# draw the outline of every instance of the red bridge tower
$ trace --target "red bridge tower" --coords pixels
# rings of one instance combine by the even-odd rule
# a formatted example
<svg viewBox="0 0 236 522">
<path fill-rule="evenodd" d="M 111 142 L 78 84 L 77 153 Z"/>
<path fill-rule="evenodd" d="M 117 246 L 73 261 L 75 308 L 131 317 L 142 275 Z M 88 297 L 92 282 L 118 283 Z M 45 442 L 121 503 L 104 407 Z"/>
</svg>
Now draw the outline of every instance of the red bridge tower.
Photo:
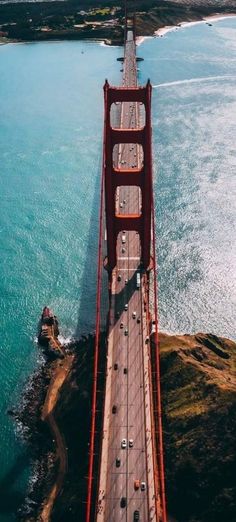
<svg viewBox="0 0 236 522">
<path fill-rule="evenodd" d="M 108 261 L 108 271 L 112 270 L 116 266 L 117 258 L 116 246 L 118 233 L 124 230 L 128 231 L 133 230 L 139 233 L 141 245 L 141 262 L 146 270 L 150 264 L 151 234 L 152 194 L 152 175 L 151 122 L 151 85 L 149 80 L 145 87 L 113 87 L 106 81 L 104 88 L 105 110 L 103 171 L 105 183 L 105 195 Z M 142 103 L 145 108 L 145 123 L 143 127 L 133 129 L 117 128 L 111 126 L 111 108 L 112 104 L 118 102 L 127 102 Z M 138 144 L 142 146 L 143 150 L 143 161 L 141 168 L 123 169 L 114 167 L 113 154 L 114 146 L 119 144 Z M 120 214 L 116 209 L 116 191 L 119 186 L 136 186 L 140 188 L 142 197 L 142 204 L 140 214 Z"/>
</svg>

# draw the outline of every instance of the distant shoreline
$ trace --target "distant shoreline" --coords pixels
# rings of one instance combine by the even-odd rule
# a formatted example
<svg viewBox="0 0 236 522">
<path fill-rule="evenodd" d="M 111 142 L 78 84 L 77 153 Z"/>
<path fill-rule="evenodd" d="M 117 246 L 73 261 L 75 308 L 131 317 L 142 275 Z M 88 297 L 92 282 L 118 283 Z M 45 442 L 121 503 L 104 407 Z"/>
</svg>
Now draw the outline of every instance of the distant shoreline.
<svg viewBox="0 0 236 522">
<path fill-rule="evenodd" d="M 22 43 L 79 40 L 99 42 L 109 46 L 110 45 L 123 46 L 123 26 L 124 20 L 121 14 L 116 20 L 116 23 L 112 26 L 107 27 L 105 22 L 101 22 L 91 30 L 91 26 L 85 24 L 82 29 L 77 29 L 72 25 L 66 28 L 48 26 L 45 30 L 31 27 L 25 31 L 20 12 L 12 13 L 17 5 L 27 5 L 23 3 L 19 4 L 7 4 L 8 11 L 2 14 L 2 9 L 6 4 L 0 4 L 0 18 L 5 21 L 0 27 L 0 45 L 11 43 Z M 201 23 L 209 23 L 221 20 L 225 18 L 236 16 L 236 10 L 235 6 L 218 8 L 209 6 L 200 7 L 186 7 L 183 3 L 177 4 L 166 1 L 156 8 L 152 9 L 147 8 L 146 12 L 137 12 L 136 19 L 137 43 L 139 44 L 147 37 L 162 37 L 168 32 L 177 30 L 181 28 Z M 27 3 L 28 9 L 35 9 L 36 4 Z M 60 2 L 62 9 L 66 6 L 64 2 Z M 30 12 L 26 16 L 34 16 Z M 7 20 L 15 20 L 14 24 Z M 7 36 L 3 35 L 5 29 Z M 44 5 L 49 6 L 48 1 Z M 52 10 L 53 1 L 50 6 Z M 75 9 L 71 7 L 71 12 Z M 41 19 L 41 24 L 45 22 Z M 165 10 L 162 5 L 166 6 Z"/>
<path fill-rule="evenodd" d="M 235 13 L 230 14 L 220 15 L 216 14 L 205 17 L 203 19 L 185 22 L 184 21 L 176 25 L 165 26 L 158 29 L 151 35 L 147 36 L 137 36 L 137 45 L 141 45 L 146 38 L 150 38 L 161 37 L 168 33 L 168 32 L 172 32 L 182 28 L 187 28 L 199 24 L 215 22 L 223 20 L 227 18 L 236 18 L 236 10 Z M 82 38 L 68 39 L 65 37 L 61 38 L 59 37 L 54 39 L 52 38 L 40 40 L 24 40 L 8 39 L 0 37 L 0 45 L 15 44 L 40 43 L 56 43 L 64 41 L 74 41 L 95 42 L 101 45 L 108 46 L 119 46 L 123 44 L 121 43 L 113 42 L 112 40 L 96 38 Z"/>
<path fill-rule="evenodd" d="M 235 10 L 235 14 L 231 14 L 219 15 L 217 14 L 205 17 L 201 20 L 197 21 L 183 22 L 177 25 L 170 26 L 166 26 L 155 31 L 154 35 L 160 36 L 164 36 L 166 33 L 177 30 L 182 28 L 189 27 L 195 25 L 204 23 L 208 24 L 212 22 L 215 22 L 223 20 L 227 18 L 235 18 L 236 16 L 236 12 Z"/>
</svg>

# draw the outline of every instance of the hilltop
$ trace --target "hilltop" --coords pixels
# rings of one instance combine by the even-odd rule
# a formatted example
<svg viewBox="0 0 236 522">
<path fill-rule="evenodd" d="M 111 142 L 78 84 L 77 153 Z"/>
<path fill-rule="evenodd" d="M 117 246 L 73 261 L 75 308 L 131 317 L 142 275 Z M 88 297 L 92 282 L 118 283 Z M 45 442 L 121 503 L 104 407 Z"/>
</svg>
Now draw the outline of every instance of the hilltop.
<svg viewBox="0 0 236 522">
<path fill-rule="evenodd" d="M 178 522 L 234 522 L 236 518 L 236 486 L 234 476 L 236 465 L 235 441 L 236 437 L 236 343 L 210 334 L 171 336 L 160 334 L 162 377 L 163 417 L 165 449 L 167 497 L 169 510 Z"/>
</svg>

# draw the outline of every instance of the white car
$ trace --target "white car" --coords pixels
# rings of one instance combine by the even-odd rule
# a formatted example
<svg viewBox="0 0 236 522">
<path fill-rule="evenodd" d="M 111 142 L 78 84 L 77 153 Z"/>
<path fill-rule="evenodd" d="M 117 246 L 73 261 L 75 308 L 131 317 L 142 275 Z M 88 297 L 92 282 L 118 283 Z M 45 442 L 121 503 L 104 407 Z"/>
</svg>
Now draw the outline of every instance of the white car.
<svg viewBox="0 0 236 522">
<path fill-rule="evenodd" d="M 136 317 L 136 311 L 133 311 L 132 314 L 132 318 L 135 319 Z"/>
<path fill-rule="evenodd" d="M 127 284 L 128 283 L 128 279 L 126 278 L 125 280 L 125 284 Z"/>
<path fill-rule="evenodd" d="M 132 448 L 134 444 L 134 443 L 133 439 L 130 439 L 129 442 L 129 447 Z"/>
<path fill-rule="evenodd" d="M 128 304 L 125 304 L 124 308 L 126 312 L 128 309 Z"/>
<path fill-rule="evenodd" d="M 141 491 L 145 491 L 146 489 L 146 483 L 145 482 L 141 482 L 141 489 L 140 487 Z"/>
<path fill-rule="evenodd" d="M 123 439 L 122 439 L 121 443 L 121 447 L 122 449 L 126 449 L 127 445 L 127 442 L 125 438 Z"/>
<path fill-rule="evenodd" d="M 128 336 L 128 329 L 126 328 L 124 332 L 124 335 L 127 336 Z"/>
</svg>

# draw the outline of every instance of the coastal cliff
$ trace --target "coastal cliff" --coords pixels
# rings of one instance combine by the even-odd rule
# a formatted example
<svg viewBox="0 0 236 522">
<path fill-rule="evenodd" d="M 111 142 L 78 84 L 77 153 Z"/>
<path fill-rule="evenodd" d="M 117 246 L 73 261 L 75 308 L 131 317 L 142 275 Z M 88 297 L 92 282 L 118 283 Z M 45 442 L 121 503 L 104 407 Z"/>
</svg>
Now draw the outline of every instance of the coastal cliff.
<svg viewBox="0 0 236 522">
<path fill-rule="evenodd" d="M 164 439 L 168 509 L 178 522 L 232 522 L 236 520 L 236 488 L 234 472 L 236 468 L 236 454 L 235 450 L 236 430 L 236 343 L 210 334 L 171 336 L 160 334 L 163 414 Z"/>
<path fill-rule="evenodd" d="M 236 352 L 236 342 L 209 334 L 200 334 L 193 335 L 174 335 L 160 334 L 163 416 L 167 498 L 169 514 L 178 522 L 233 522 L 236 518 L 236 487 L 234 479 L 234 473 L 236 462 L 235 447 L 236 429 L 236 374 L 235 370 Z M 73 362 L 64 381 L 53 409 L 54 418 L 66 451 L 67 467 L 63 488 L 53 504 L 50 521 L 65 521 L 83 520 L 86 495 L 86 480 L 89 434 L 89 418 L 93 361 L 93 336 L 72 345 L 68 352 L 68 358 L 73 351 Z M 20 415 L 21 422 L 34 434 L 31 444 L 37 457 L 38 480 L 31 489 L 25 506 L 20 513 L 20 520 L 40 520 L 41 513 L 45 512 L 51 501 L 51 491 L 55 490 L 60 462 L 60 456 L 52 435 L 42 419 L 48 392 L 59 366 L 68 363 L 59 361 L 47 362 L 43 377 L 35 376 L 37 393 L 32 395 L 30 411 L 25 400 L 24 413 Z M 103 354 L 103 364 L 105 364 L 105 348 Z M 40 394 L 39 391 L 43 386 L 44 392 Z"/>
</svg>

